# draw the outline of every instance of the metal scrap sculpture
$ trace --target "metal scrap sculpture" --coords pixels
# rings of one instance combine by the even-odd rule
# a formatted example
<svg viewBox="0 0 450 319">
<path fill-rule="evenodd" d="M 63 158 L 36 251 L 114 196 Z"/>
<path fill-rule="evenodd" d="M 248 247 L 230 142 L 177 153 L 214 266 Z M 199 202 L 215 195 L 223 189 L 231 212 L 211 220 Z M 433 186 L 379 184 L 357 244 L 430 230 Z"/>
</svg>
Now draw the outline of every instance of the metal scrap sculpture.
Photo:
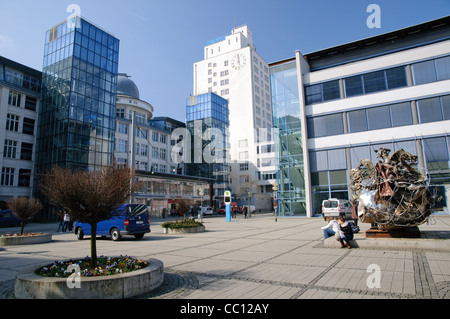
<svg viewBox="0 0 450 319">
<path fill-rule="evenodd" d="M 391 149 L 381 148 L 376 151 L 379 162 L 374 166 L 370 160 L 365 159 L 361 160 L 358 166 L 351 171 L 352 184 L 351 189 L 353 193 L 352 203 L 358 201 L 358 215 L 361 222 L 376 224 L 380 229 L 387 230 L 418 226 L 426 222 L 436 201 L 436 196 L 432 195 L 429 190 L 427 178 L 410 165 L 417 163 L 417 157 L 401 149 L 389 156 Z"/>
</svg>

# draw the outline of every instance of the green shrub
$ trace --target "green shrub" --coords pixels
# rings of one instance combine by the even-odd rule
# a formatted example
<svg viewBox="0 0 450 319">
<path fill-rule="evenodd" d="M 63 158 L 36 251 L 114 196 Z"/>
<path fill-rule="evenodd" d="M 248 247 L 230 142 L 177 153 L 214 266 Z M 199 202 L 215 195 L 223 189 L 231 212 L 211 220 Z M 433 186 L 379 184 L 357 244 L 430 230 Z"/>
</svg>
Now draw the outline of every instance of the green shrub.
<svg viewBox="0 0 450 319">
<path fill-rule="evenodd" d="M 185 228 L 192 228 L 196 227 L 203 226 L 203 224 L 194 220 L 188 219 L 183 219 L 185 220 L 181 220 L 166 222 L 161 225 L 164 228 L 176 229 Z"/>
</svg>

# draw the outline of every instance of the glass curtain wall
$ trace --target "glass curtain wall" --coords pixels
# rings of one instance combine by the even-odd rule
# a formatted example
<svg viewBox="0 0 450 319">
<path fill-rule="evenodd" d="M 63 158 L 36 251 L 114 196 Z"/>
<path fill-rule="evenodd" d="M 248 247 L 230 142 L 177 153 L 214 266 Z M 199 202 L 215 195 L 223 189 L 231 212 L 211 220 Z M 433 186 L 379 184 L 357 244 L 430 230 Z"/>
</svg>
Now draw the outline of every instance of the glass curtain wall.
<svg viewBox="0 0 450 319">
<path fill-rule="evenodd" d="M 76 17 L 76 22 L 72 28 L 70 22 L 64 22 L 47 31 L 45 40 L 41 97 L 41 104 L 38 121 L 36 157 L 35 181 L 51 167 L 57 166 L 75 170 L 94 170 L 99 167 L 111 164 L 113 157 L 116 103 L 116 93 L 119 49 L 119 40 L 80 17 Z M 45 206 L 43 219 L 51 218 L 49 214 L 49 208 Z M 36 186 L 34 190 L 37 196 L 41 196 Z"/>
<path fill-rule="evenodd" d="M 224 193 L 229 187 L 229 166 L 227 163 L 227 152 L 229 120 L 229 116 L 228 101 L 213 93 L 207 93 L 202 95 L 192 96 L 187 99 L 186 113 L 187 123 L 187 128 L 191 135 L 191 145 L 186 147 L 191 147 L 191 163 L 186 165 L 187 175 L 210 178 L 214 179 L 213 190 L 213 206 L 218 207 L 223 200 Z M 222 146 L 220 147 L 213 142 L 216 138 L 213 131 L 208 129 L 219 129 L 222 135 Z M 209 155 L 213 156 L 211 159 L 218 158 L 217 162 L 204 157 Z M 200 139 L 202 143 L 198 143 L 198 136 L 194 138 L 194 134 L 201 134 Z M 201 160 L 194 158 L 201 153 Z"/>
<path fill-rule="evenodd" d="M 43 68 L 42 103 L 39 116 L 38 132 L 37 165 L 37 174 L 42 173 L 49 167 L 54 165 L 74 169 L 92 170 L 97 167 L 110 164 L 112 159 L 114 140 L 116 96 L 119 44 L 119 40 L 81 18 L 77 17 L 77 26 L 72 28 L 65 22 L 53 28 L 46 33 L 46 37 Z"/>
<path fill-rule="evenodd" d="M 296 71 L 296 62 L 294 61 L 279 65 L 271 68 L 271 79 L 274 128 L 278 135 L 276 146 L 276 158 L 279 169 L 277 174 L 278 192 L 277 190 L 278 210 L 278 216 L 306 216 L 305 179 L 305 173 L 304 169 L 300 111 L 298 91 L 298 83 Z"/>
</svg>

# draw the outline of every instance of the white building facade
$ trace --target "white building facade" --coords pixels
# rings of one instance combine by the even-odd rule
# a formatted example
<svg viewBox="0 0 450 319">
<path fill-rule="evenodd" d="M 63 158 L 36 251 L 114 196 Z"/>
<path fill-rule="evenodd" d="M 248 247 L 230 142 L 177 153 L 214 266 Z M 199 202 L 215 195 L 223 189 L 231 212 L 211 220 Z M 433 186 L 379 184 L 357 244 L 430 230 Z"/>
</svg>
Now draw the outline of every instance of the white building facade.
<svg viewBox="0 0 450 319">
<path fill-rule="evenodd" d="M 233 195 L 240 205 L 247 204 L 250 190 L 252 198 L 251 202 L 259 209 L 264 210 L 272 209 L 272 184 L 276 171 L 273 147 L 272 113 L 271 102 L 270 79 L 268 64 L 264 60 L 257 52 L 253 42 L 251 29 L 246 25 L 232 29 L 231 34 L 207 42 L 204 48 L 204 60 L 194 63 L 193 69 L 194 75 L 194 95 L 212 92 L 228 100 L 229 104 L 229 148 L 227 160 L 230 164 L 230 183 Z"/>
<path fill-rule="evenodd" d="M 151 125 L 154 109 L 151 104 L 140 99 L 138 89 L 134 82 L 125 74 L 119 74 L 118 79 L 117 93 L 115 147 L 114 157 L 117 164 L 143 171 L 164 173 L 169 174 L 182 174 L 179 169 L 178 165 L 172 161 L 170 154 L 172 146 L 171 139 L 171 131 L 162 127 Z"/>
<path fill-rule="evenodd" d="M 418 168 L 429 176 L 432 190 L 448 199 L 437 207 L 447 211 L 450 179 L 450 20 L 447 17 L 383 35 L 304 55 L 297 51 L 295 58 L 271 64 L 271 74 L 273 81 L 272 91 L 274 107 L 274 117 L 279 118 L 284 111 L 282 105 L 287 100 L 285 92 L 290 91 L 299 110 L 297 119 L 301 132 L 303 184 L 303 196 L 304 210 L 298 215 L 311 216 L 320 214 L 322 200 L 332 197 L 350 199 L 350 170 L 358 165 L 360 159 L 371 159 L 375 164 L 378 160 L 374 151 L 384 146 L 394 151 L 401 148 L 419 156 Z M 278 194 L 280 215 L 296 215 L 292 210 L 286 209 L 294 181 L 280 171 L 278 180 L 280 187 Z M 279 150 L 278 160 L 283 157 L 283 151 Z"/>
<path fill-rule="evenodd" d="M 32 197 L 34 149 L 36 141 L 37 113 L 39 106 L 42 74 L 38 71 L 2 57 L 0 57 L 0 171 L 0 201 L 7 201 L 12 198 L 21 196 L 26 197 Z"/>
</svg>

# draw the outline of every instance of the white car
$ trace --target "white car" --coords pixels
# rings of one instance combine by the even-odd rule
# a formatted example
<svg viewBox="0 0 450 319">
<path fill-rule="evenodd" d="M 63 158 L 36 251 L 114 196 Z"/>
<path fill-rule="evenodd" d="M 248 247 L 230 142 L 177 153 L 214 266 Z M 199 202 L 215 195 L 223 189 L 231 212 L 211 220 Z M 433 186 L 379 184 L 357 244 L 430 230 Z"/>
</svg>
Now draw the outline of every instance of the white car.
<svg viewBox="0 0 450 319">
<path fill-rule="evenodd" d="M 325 220 L 327 217 L 331 217 L 336 218 L 340 216 L 344 216 L 346 220 L 351 219 L 352 219 L 352 207 L 349 201 L 343 199 L 329 198 L 328 200 L 324 200 L 322 203 L 322 215 Z"/>
<path fill-rule="evenodd" d="M 208 206 L 204 206 L 206 207 L 202 207 L 202 211 L 203 215 L 212 215 L 214 214 L 212 208 Z"/>
</svg>

